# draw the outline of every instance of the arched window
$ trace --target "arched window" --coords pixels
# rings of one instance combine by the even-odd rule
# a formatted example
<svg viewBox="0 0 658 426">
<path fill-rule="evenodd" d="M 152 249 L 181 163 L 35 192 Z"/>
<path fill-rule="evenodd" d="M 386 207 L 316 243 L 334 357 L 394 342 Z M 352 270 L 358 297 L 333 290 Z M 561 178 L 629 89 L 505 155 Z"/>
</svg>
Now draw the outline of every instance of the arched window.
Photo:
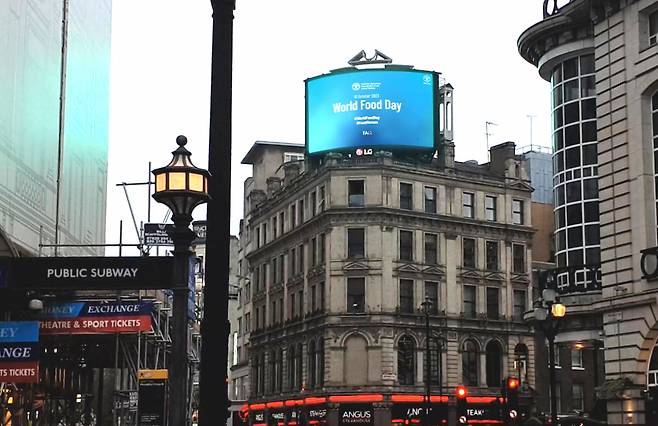
<svg viewBox="0 0 658 426">
<path fill-rule="evenodd" d="M 514 363 L 514 367 L 516 374 L 519 378 L 521 384 L 527 383 L 527 374 L 528 352 L 528 347 L 524 344 L 520 343 L 515 346 L 514 355 L 515 356 Z"/>
<path fill-rule="evenodd" d="M 648 372 L 647 381 L 647 385 L 650 387 L 658 386 L 658 345 L 654 346 L 649 365 Z"/>
<path fill-rule="evenodd" d="M 316 355 L 315 341 L 310 341 L 308 345 L 308 387 L 313 389 L 316 385 Z"/>
<path fill-rule="evenodd" d="M 276 380 L 277 376 L 276 367 L 276 353 L 274 350 L 269 353 L 269 378 L 270 382 L 269 383 L 268 390 L 271 394 L 276 391 Z"/>
<path fill-rule="evenodd" d="M 295 349 L 292 344 L 287 351 L 287 359 L 288 381 L 287 388 L 291 390 L 294 389 L 296 381 L 295 354 Z"/>
<path fill-rule="evenodd" d="M 347 386 L 358 386 L 368 384 L 368 359 L 367 342 L 361 335 L 353 334 L 347 338 L 345 342 L 344 361 L 344 381 Z"/>
<path fill-rule="evenodd" d="M 398 340 L 398 378 L 400 385 L 413 385 L 415 382 L 415 342 L 411 336 L 405 335 Z"/>
<path fill-rule="evenodd" d="M 277 357 L 277 384 L 276 391 L 280 393 L 283 389 L 283 364 L 284 362 L 283 349 L 279 349 Z"/>
<path fill-rule="evenodd" d="M 472 340 L 466 340 L 462 347 L 462 381 L 465 386 L 478 386 L 478 345 Z"/>
<path fill-rule="evenodd" d="M 502 349 L 500 345 L 497 341 L 491 340 L 486 347 L 486 378 L 488 387 L 500 387 L 502 382 Z"/>
<path fill-rule="evenodd" d="M 296 389 L 302 389 L 303 364 L 303 355 L 302 344 L 300 343 L 297 347 L 296 353 L 297 357 L 296 358 L 295 365 L 297 370 L 295 376 L 296 374 L 296 381 L 295 383 Z"/>
<path fill-rule="evenodd" d="M 431 337 L 429 344 L 430 354 L 429 358 L 430 374 L 430 383 L 435 386 L 438 386 L 442 380 L 442 370 L 441 372 L 442 364 L 441 343 L 437 337 Z M 428 358 L 425 354 L 424 359 L 423 381 L 425 381 L 427 376 L 427 362 Z"/>
<path fill-rule="evenodd" d="M 325 366 L 324 357 L 324 339 L 320 338 L 318 342 L 318 346 L 317 351 L 318 359 L 317 363 L 318 367 L 317 380 L 318 384 L 320 387 L 324 385 L 324 370 Z"/>
<path fill-rule="evenodd" d="M 265 359 L 265 353 L 260 354 L 260 359 L 258 365 L 259 365 L 258 376 L 258 394 L 260 395 L 264 394 L 265 390 L 264 383 L 265 385 L 265 370 L 266 366 Z"/>
<path fill-rule="evenodd" d="M 252 396 L 258 395 L 259 379 L 258 381 L 259 375 L 259 356 L 257 355 L 253 357 L 252 368 L 252 376 L 251 380 L 252 384 L 251 391 Z"/>
</svg>

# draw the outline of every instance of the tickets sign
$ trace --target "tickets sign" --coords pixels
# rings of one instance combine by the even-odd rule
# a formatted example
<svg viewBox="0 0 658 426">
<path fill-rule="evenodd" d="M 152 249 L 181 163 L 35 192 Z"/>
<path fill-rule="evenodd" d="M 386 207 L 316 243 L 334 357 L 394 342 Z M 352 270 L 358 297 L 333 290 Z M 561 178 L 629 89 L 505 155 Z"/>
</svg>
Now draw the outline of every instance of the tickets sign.
<svg viewBox="0 0 658 426">
<path fill-rule="evenodd" d="M 152 302 L 142 301 L 113 301 L 109 302 L 101 301 L 58 302 L 45 305 L 40 318 L 40 334 L 45 335 L 70 334 L 90 334 L 146 332 L 151 330 L 151 313 L 153 309 Z"/>
<path fill-rule="evenodd" d="M 11 383 L 37 383 L 39 375 L 39 357 L 40 353 L 38 344 L 39 332 L 39 325 L 37 321 L 22 321 L 18 322 L 0 322 L 0 382 Z"/>
</svg>

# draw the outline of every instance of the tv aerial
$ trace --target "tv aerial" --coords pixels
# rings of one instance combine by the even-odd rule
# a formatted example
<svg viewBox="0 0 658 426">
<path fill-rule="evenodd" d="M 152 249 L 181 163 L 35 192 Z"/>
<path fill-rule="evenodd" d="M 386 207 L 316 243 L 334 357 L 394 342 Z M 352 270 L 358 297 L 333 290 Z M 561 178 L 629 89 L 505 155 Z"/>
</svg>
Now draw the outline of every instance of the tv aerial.
<svg viewBox="0 0 658 426">
<path fill-rule="evenodd" d="M 368 58 L 365 50 L 362 50 L 348 61 L 348 64 L 354 66 L 359 65 L 382 64 L 391 64 L 392 60 L 390 57 L 375 49 L 375 53 L 373 57 Z"/>
</svg>

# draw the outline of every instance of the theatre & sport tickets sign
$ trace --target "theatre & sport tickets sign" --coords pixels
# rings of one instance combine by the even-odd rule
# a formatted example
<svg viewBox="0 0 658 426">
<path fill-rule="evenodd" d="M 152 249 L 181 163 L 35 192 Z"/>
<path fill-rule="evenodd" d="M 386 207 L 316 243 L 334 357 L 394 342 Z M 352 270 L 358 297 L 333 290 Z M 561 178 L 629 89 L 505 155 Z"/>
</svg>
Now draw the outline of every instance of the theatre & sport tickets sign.
<svg viewBox="0 0 658 426">
<path fill-rule="evenodd" d="M 18 322 L 0 322 L 0 382 L 9 383 L 37 383 L 39 376 L 39 349 L 38 345 L 39 329 L 39 325 L 37 321 L 20 321 Z"/>
<path fill-rule="evenodd" d="M 86 301 L 75 301 L 73 302 L 54 302 L 45 305 L 40 315 L 40 333 L 44 335 L 73 334 L 133 333 L 151 331 L 151 313 L 153 309 L 153 302 L 143 301 Z"/>
</svg>

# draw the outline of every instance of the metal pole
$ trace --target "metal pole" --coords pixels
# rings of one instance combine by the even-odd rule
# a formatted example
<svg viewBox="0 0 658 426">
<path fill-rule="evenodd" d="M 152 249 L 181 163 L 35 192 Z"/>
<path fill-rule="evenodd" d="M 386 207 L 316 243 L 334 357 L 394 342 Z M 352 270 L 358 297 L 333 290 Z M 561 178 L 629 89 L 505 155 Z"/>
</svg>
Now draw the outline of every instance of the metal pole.
<svg viewBox="0 0 658 426">
<path fill-rule="evenodd" d="M 235 0 L 211 0 L 213 12 L 213 30 L 208 170 L 212 176 L 209 186 L 210 199 L 207 209 L 206 268 L 206 280 L 204 288 L 204 313 L 201 326 L 202 346 L 201 350 L 200 379 L 199 426 L 216 426 L 226 423 L 230 401 L 228 397 L 227 374 L 227 355 L 229 331 L 228 316 L 229 245 L 230 239 L 231 133 L 233 30 L 233 12 L 235 8 Z"/>
<path fill-rule="evenodd" d="M 55 245 L 54 255 L 58 256 L 59 233 L 60 211 L 60 202 L 62 187 L 62 165 L 64 152 L 65 112 L 66 83 L 67 65 L 68 24 L 69 0 L 63 0 L 62 5 L 62 40 L 60 64 L 60 88 L 59 111 L 58 146 L 57 167 L 56 194 L 54 239 Z"/>
<path fill-rule="evenodd" d="M 191 243 L 195 236 L 193 231 L 188 228 L 192 219 L 191 215 L 176 215 L 172 218 L 174 222 L 174 231 L 172 237 L 174 247 L 176 286 L 173 290 L 173 331 L 169 371 L 170 375 L 169 382 L 170 386 L 169 421 L 169 426 L 184 426 L 188 424 L 187 406 L 188 396 L 188 338 L 188 316 L 189 268 L 190 258 L 192 254 Z"/>
<path fill-rule="evenodd" d="M 425 410 L 425 420 L 424 425 L 429 426 L 430 424 L 431 392 L 431 364 L 430 341 L 430 336 L 429 313 L 429 307 L 427 307 L 425 314 L 425 322 L 426 344 L 426 372 L 425 377 L 426 387 Z"/>
<path fill-rule="evenodd" d="M 551 421 L 552 425 L 557 425 L 557 401 L 556 392 L 555 361 L 555 354 L 554 341 L 555 335 L 554 330 L 547 330 L 548 332 L 546 334 L 549 344 L 549 365 L 550 375 L 549 379 L 550 385 L 550 399 L 551 417 Z"/>
</svg>

